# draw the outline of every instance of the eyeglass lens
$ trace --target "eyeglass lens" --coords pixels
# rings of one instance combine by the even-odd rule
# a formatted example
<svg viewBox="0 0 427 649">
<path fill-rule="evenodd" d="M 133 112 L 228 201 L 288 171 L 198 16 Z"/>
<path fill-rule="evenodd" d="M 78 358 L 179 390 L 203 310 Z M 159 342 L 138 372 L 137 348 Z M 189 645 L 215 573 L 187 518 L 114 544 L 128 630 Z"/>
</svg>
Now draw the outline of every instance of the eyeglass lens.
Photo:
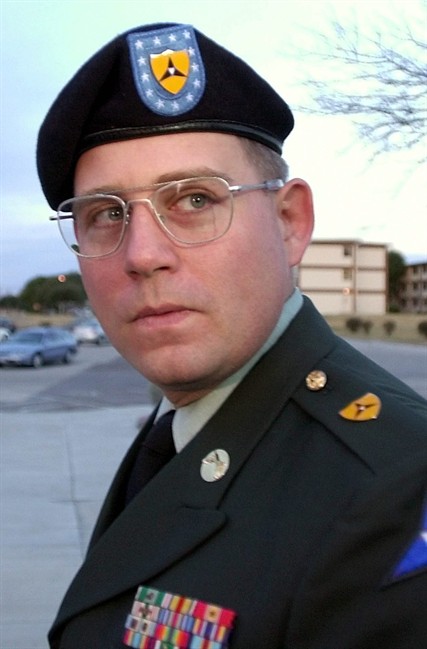
<svg viewBox="0 0 427 649">
<path fill-rule="evenodd" d="M 135 198 L 125 202 L 119 197 L 112 195 L 96 195 L 73 198 L 61 204 L 58 211 L 60 229 L 65 242 L 76 253 L 87 257 L 104 256 L 115 251 L 121 243 L 128 220 L 138 203 L 147 204 L 160 225 L 167 233 L 180 242 L 190 244 L 200 243 L 213 240 L 223 235 L 230 226 L 232 214 L 232 195 L 226 182 L 220 178 L 196 178 L 173 182 L 160 187 L 148 198 Z"/>
</svg>

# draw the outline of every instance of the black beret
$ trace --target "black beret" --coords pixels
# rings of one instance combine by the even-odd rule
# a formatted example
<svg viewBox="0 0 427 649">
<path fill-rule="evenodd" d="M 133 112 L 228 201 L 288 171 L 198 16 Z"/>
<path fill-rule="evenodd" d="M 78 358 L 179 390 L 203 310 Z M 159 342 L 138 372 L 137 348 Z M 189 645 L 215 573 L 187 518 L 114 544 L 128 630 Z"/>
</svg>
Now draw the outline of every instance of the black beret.
<svg viewBox="0 0 427 649">
<path fill-rule="evenodd" d="M 189 25 L 171 24 L 144 25 L 120 35 L 95 54 L 76 74 L 60 93 L 50 109 L 40 129 L 37 148 L 37 167 L 43 191 L 51 208 L 56 209 L 60 202 L 72 196 L 74 171 L 78 158 L 84 151 L 102 144 L 134 138 L 183 132 L 213 131 L 233 134 L 256 140 L 280 154 L 284 140 L 293 128 L 293 116 L 288 106 L 266 81 L 243 61 Z"/>
</svg>

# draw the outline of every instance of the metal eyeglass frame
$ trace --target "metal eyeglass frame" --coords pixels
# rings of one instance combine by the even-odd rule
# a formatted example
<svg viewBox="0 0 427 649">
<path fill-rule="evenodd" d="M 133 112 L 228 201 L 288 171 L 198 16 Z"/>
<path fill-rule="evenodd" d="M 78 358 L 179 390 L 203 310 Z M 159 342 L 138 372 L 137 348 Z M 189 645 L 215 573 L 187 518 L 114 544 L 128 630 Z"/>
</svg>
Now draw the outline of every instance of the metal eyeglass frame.
<svg viewBox="0 0 427 649">
<path fill-rule="evenodd" d="M 152 200 L 157 190 L 187 181 L 197 182 L 199 180 L 219 180 L 227 187 L 232 200 L 233 195 L 257 190 L 270 191 L 277 191 L 283 187 L 285 183 L 281 178 L 266 180 L 260 183 L 252 184 L 230 185 L 225 179 L 218 176 L 200 176 L 183 179 L 123 190 L 119 190 L 122 194 L 154 190 L 150 197 L 125 201 L 115 193 L 105 193 L 85 194 L 64 201 L 58 206 L 56 214 L 49 217 L 49 221 L 57 221 L 61 235 L 66 245 L 76 256 L 91 259 L 105 258 L 114 254 L 120 247 L 124 239 L 126 228 L 130 221 L 129 207 L 132 203 L 149 202 L 154 219 L 169 238 L 187 246 L 194 246 L 212 242 L 224 236 L 231 226 L 234 213 L 232 202 L 230 218 L 227 228 L 219 235 L 200 241 L 186 241 L 178 237 L 166 227 Z M 61 228 L 60 222 L 64 220 L 73 219 L 72 214 L 60 214 L 62 206 L 71 200 L 78 199 L 114 198 L 122 208 L 125 217 L 118 242 L 112 250 L 106 253 L 98 255 L 89 255 L 81 253 L 68 243 Z"/>
</svg>

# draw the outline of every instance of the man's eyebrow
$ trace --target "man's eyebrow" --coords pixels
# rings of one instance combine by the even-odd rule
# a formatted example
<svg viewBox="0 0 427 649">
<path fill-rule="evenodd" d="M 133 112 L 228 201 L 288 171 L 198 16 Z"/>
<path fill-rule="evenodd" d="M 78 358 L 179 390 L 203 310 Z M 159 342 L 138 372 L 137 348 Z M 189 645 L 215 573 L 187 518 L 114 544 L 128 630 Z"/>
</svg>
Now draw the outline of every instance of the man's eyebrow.
<svg viewBox="0 0 427 649">
<path fill-rule="evenodd" d="M 200 168 L 189 169 L 185 169 L 181 171 L 165 173 L 158 177 L 157 182 L 159 183 L 170 182 L 200 177 L 220 177 L 228 182 L 232 181 L 230 176 L 226 173 L 210 167 L 198 167 Z"/>
<path fill-rule="evenodd" d="M 152 183 L 139 185 L 134 187 L 129 187 L 113 185 L 104 185 L 91 188 L 79 195 L 82 196 L 97 194 L 120 194 L 135 190 L 153 187 L 165 183 L 201 177 L 219 177 L 232 184 L 233 180 L 227 173 L 208 167 L 199 167 L 201 168 L 187 169 L 179 171 L 170 172 L 162 174 L 154 179 Z"/>
</svg>

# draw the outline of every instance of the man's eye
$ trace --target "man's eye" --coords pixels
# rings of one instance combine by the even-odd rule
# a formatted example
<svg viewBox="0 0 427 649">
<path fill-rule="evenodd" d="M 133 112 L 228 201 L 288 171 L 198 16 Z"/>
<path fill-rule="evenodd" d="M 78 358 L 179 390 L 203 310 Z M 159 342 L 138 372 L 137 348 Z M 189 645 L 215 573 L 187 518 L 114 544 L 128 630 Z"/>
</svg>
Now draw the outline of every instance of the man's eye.
<svg viewBox="0 0 427 649">
<path fill-rule="evenodd" d="M 115 222 L 116 221 L 121 221 L 123 217 L 123 214 L 121 209 L 117 207 L 113 207 L 115 208 L 107 208 L 109 209 L 103 211 L 103 217 L 107 219 L 108 220 Z"/>
<path fill-rule="evenodd" d="M 119 222 L 123 219 L 123 213 L 119 206 L 113 205 L 115 206 L 108 206 L 98 207 L 93 209 L 89 211 L 87 215 L 87 219 L 88 225 L 97 226 L 106 226 L 115 224 Z"/>
<path fill-rule="evenodd" d="M 212 203 L 211 199 L 207 196 L 203 194 L 199 193 L 200 194 L 193 194 L 190 196 L 188 198 L 190 205 L 195 208 L 198 209 L 204 208 Z"/>
<path fill-rule="evenodd" d="M 171 208 L 174 210 L 187 211 L 195 211 L 200 210 L 211 207 L 214 202 L 215 202 L 213 198 L 204 193 L 200 192 L 195 192 L 179 198 Z"/>
</svg>

